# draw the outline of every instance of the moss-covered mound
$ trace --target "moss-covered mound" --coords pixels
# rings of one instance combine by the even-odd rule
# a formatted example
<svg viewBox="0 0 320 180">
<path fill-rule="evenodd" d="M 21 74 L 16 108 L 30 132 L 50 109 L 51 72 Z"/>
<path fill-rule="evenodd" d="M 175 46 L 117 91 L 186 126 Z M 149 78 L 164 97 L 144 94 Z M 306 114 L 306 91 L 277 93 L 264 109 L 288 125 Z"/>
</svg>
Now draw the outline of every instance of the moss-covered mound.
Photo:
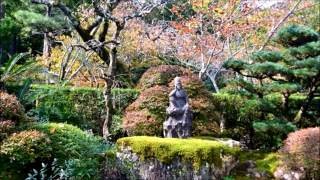
<svg viewBox="0 0 320 180">
<path fill-rule="evenodd" d="M 139 89 L 144 90 L 151 87 L 158 85 L 165 85 L 165 86 L 170 82 L 177 76 L 182 76 L 180 75 L 191 73 L 178 66 L 170 65 L 159 65 L 161 66 L 153 67 L 152 67 L 145 72 L 140 79 L 138 84 L 137 87 Z"/>
<path fill-rule="evenodd" d="M 137 154 L 142 161 L 148 160 L 154 158 L 165 164 L 169 164 L 175 160 L 180 160 L 183 162 L 192 163 L 193 167 L 197 169 L 206 163 L 214 164 L 215 167 L 221 167 L 222 163 L 221 155 L 230 155 L 237 160 L 237 165 L 231 170 L 230 175 L 236 179 L 251 179 L 254 177 L 248 177 L 249 171 L 254 169 L 254 171 L 267 176 L 266 178 L 272 179 L 274 171 L 282 164 L 278 153 L 272 152 L 248 151 L 243 151 L 236 147 L 231 147 L 227 146 L 222 142 L 216 140 L 212 140 L 195 138 L 184 139 L 170 138 L 164 138 L 145 136 L 134 136 L 119 139 L 117 142 L 118 151 L 128 148 L 132 150 L 132 152 Z M 250 165 L 247 164 L 253 164 L 254 168 Z"/>
<path fill-rule="evenodd" d="M 132 137 L 128 137 L 119 139 L 117 143 L 118 148 L 125 147 L 130 147 L 134 153 L 136 153 L 142 160 L 150 158 L 155 158 L 164 163 L 169 163 L 173 160 L 180 157 L 183 162 L 190 162 L 197 169 L 206 162 L 212 164 L 216 166 L 221 166 L 222 162 L 220 155 L 220 153 L 232 155 L 236 155 L 239 150 L 238 148 L 232 148 L 225 145 L 220 142 L 208 140 L 194 139 L 163 138 L 143 136 L 136 136 Z"/>
<path fill-rule="evenodd" d="M 149 135 L 162 136 L 162 125 L 166 118 L 166 109 L 169 104 L 169 100 L 168 95 L 170 91 L 174 89 L 172 80 L 165 85 L 152 87 L 142 91 L 140 95 L 135 102 L 126 108 L 123 123 L 123 127 L 129 135 Z M 211 102 L 212 96 L 206 89 L 200 80 L 195 75 L 181 76 L 182 83 L 189 96 L 189 103 L 194 113 L 193 126 L 192 134 L 196 136 L 201 135 L 215 135 L 219 130 L 218 123 L 219 119 L 214 107 Z"/>
</svg>

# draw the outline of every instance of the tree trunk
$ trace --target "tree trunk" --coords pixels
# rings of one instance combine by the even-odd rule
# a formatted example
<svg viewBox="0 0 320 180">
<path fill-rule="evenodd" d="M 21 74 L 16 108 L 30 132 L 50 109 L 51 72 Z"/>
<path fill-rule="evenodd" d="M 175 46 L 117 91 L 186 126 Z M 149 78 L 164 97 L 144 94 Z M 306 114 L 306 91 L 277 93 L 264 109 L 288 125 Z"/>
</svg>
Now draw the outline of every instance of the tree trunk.
<svg viewBox="0 0 320 180">
<path fill-rule="evenodd" d="M 207 75 L 209 78 L 214 88 L 216 93 L 219 93 L 220 91 L 220 90 L 217 84 L 215 79 L 218 72 L 214 75 L 213 76 L 208 73 L 207 74 Z"/>
<path fill-rule="evenodd" d="M 49 31 L 48 33 L 46 29 L 46 32 L 44 33 L 43 48 L 43 58 L 46 68 L 47 66 L 46 83 L 49 84 L 50 82 L 50 78 L 49 73 L 51 68 L 51 64 L 49 59 L 51 55 L 51 41 L 50 43 Z M 51 7 L 52 6 L 48 5 L 46 7 L 46 17 L 50 17 L 51 15 Z"/>
<path fill-rule="evenodd" d="M 220 133 L 223 133 L 225 131 L 226 127 L 225 126 L 226 122 L 224 114 L 226 113 L 222 112 L 222 114 L 220 118 Z"/>
<path fill-rule="evenodd" d="M 288 92 L 282 94 L 282 101 L 283 117 L 286 119 L 288 119 L 289 111 L 289 101 L 290 93 L 286 93 Z"/>
<path fill-rule="evenodd" d="M 300 108 L 300 109 L 296 115 L 294 119 L 295 124 L 296 123 L 299 123 L 303 116 L 305 116 L 306 113 L 309 108 L 310 105 L 315 96 L 315 92 L 317 91 L 318 86 L 314 85 L 315 86 L 310 87 L 307 97 L 304 102 Z"/>
<path fill-rule="evenodd" d="M 5 14 L 5 12 L 3 0 L 0 0 L 0 20 L 4 18 Z"/>
<path fill-rule="evenodd" d="M 5 83 L 1 81 L 0 82 L 0 91 L 5 91 Z"/>
<path fill-rule="evenodd" d="M 116 71 L 116 57 L 117 53 L 116 46 L 112 46 L 110 50 L 109 57 L 109 66 L 107 72 L 104 77 L 105 81 L 104 97 L 106 110 L 106 114 L 103 125 L 102 130 L 103 131 L 102 134 L 104 139 L 107 139 L 110 135 L 110 127 L 112 123 L 112 116 L 114 111 L 112 103 L 112 91 L 111 93 L 113 82 L 115 77 Z"/>
</svg>

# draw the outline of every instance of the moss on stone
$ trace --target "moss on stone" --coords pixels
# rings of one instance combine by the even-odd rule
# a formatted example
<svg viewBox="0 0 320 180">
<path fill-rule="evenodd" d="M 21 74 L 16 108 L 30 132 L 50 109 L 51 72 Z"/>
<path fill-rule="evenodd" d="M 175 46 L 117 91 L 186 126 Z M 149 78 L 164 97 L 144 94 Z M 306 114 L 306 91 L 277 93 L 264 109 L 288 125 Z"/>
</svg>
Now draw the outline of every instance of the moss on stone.
<svg viewBox="0 0 320 180">
<path fill-rule="evenodd" d="M 257 169 L 258 171 L 262 172 L 266 172 L 270 174 L 273 174 L 278 166 L 279 166 L 281 162 L 279 156 L 279 154 L 274 152 L 263 152 L 255 151 L 252 151 L 248 152 L 241 152 L 239 156 L 240 163 L 243 162 L 250 160 L 251 160 L 256 163 Z"/>
<path fill-rule="evenodd" d="M 118 139 L 117 144 L 118 148 L 125 147 L 130 147 L 134 153 L 136 153 L 143 160 L 151 158 L 155 158 L 162 162 L 167 164 L 173 161 L 174 159 L 179 158 L 184 162 L 190 162 L 195 169 L 199 169 L 204 163 L 208 163 L 213 164 L 218 167 L 221 167 L 222 163 L 221 154 L 226 155 L 236 155 L 240 149 L 236 148 L 232 148 L 225 145 L 221 143 L 216 141 L 197 139 L 192 138 L 188 139 L 167 138 L 163 138 L 143 136 L 135 136 Z"/>
</svg>

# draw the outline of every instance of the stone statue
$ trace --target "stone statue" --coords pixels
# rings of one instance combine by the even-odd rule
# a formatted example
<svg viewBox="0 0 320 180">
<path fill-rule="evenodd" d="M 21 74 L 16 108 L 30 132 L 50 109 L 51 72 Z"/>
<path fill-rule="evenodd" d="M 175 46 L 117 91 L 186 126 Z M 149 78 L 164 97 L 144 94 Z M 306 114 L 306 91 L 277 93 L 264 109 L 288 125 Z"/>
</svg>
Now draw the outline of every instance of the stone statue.
<svg viewBox="0 0 320 180">
<path fill-rule="evenodd" d="M 174 80 L 175 85 L 175 89 L 169 94 L 169 102 L 170 102 L 169 106 L 166 110 L 166 112 L 168 116 L 167 120 L 163 123 L 164 135 L 164 137 L 170 137 L 175 138 L 177 137 L 182 138 L 186 138 L 191 136 L 192 114 L 192 112 L 188 104 L 188 98 L 186 93 L 182 86 L 181 82 L 180 77 L 176 77 Z"/>
</svg>

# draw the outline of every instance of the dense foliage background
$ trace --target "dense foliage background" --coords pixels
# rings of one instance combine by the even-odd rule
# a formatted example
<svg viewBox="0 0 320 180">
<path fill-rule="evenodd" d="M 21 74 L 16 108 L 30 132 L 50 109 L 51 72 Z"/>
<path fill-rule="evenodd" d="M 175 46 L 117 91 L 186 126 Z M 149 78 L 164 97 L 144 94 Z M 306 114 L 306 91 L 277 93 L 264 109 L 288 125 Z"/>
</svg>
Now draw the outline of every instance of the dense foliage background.
<svg viewBox="0 0 320 180">
<path fill-rule="evenodd" d="M 230 138 L 240 142 L 243 150 L 231 152 L 239 155 L 239 162 L 253 160 L 262 171 L 272 177 L 277 168 L 294 171 L 303 170 L 305 179 L 318 179 L 320 141 L 319 137 L 320 115 L 320 49 L 319 2 L 312 0 L 283 0 L 271 2 L 232 0 L 208 0 L 116 1 L 95 0 L 91 1 L 59 0 L 0 0 L 0 179 L 114 179 L 118 177 L 125 179 L 135 179 L 129 162 L 119 162 L 116 156 L 117 140 L 124 137 L 141 135 L 162 137 L 162 123 L 167 118 L 168 94 L 174 88 L 173 79 L 179 75 L 189 97 L 189 103 L 194 115 L 192 130 L 192 136 L 199 139 Z M 167 147 L 167 142 L 151 138 L 152 147 Z M 228 180 L 242 175 L 240 170 L 234 170 Z M 133 137 L 132 141 L 139 152 L 140 139 Z M 177 149 L 167 150 L 179 154 Z M 129 143 L 126 139 L 117 141 Z M 197 146 L 201 141 L 193 140 L 195 142 Z M 149 152 L 161 157 L 157 152 Z"/>
</svg>

